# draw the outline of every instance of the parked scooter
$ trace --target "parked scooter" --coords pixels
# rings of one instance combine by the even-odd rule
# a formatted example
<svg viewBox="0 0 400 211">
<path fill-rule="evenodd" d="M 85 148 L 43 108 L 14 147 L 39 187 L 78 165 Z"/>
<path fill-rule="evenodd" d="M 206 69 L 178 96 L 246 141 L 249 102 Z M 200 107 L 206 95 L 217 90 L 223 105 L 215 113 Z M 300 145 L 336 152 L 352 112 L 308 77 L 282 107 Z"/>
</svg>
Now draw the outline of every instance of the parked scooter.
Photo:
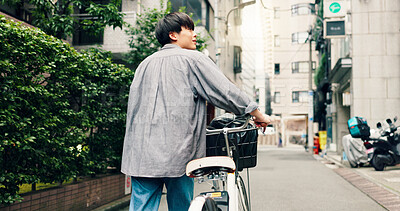
<svg viewBox="0 0 400 211">
<path fill-rule="evenodd" d="M 342 144 L 345 155 L 350 166 L 353 168 L 361 167 L 368 164 L 367 163 L 371 161 L 372 156 L 368 157 L 367 150 L 365 144 L 368 142 L 363 142 L 362 140 L 358 138 L 354 138 L 349 134 L 342 137 Z"/>
<path fill-rule="evenodd" d="M 383 171 L 386 165 L 395 165 L 400 163 L 400 134 L 396 132 L 399 127 L 394 124 L 397 120 L 397 117 L 394 118 L 394 123 L 389 119 L 386 120 L 389 126 L 389 127 L 383 130 L 381 122 L 377 123 L 377 128 L 381 130 L 381 136 L 387 139 L 381 139 L 381 138 L 374 140 L 372 139 L 373 142 L 374 152 L 373 156 L 371 160 L 371 164 L 375 169 L 377 171 Z"/>
<path fill-rule="evenodd" d="M 395 165 L 400 163 L 400 134 L 396 133 L 398 127 L 389 119 L 386 120 L 389 126 L 388 128 L 382 130 L 382 124 L 378 122 L 377 126 L 381 132 L 381 137 L 377 138 L 371 138 L 370 129 L 365 119 L 358 117 L 354 117 L 348 120 L 349 131 L 353 138 L 361 138 L 364 142 L 367 149 L 373 148 L 373 154 L 370 163 L 376 171 L 383 171 L 386 166 L 391 165 Z M 397 117 L 395 117 L 393 122 L 397 122 Z"/>
</svg>

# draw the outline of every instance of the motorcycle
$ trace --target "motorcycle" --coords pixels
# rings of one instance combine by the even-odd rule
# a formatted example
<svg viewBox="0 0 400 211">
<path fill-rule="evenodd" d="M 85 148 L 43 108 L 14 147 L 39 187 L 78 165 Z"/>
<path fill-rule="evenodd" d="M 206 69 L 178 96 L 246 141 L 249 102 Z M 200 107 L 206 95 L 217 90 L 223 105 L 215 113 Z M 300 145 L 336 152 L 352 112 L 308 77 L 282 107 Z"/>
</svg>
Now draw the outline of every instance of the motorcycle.
<svg viewBox="0 0 400 211">
<path fill-rule="evenodd" d="M 381 122 L 377 123 L 377 128 L 381 130 L 381 136 L 387 139 L 379 139 L 373 140 L 374 153 L 371 160 L 371 164 L 375 169 L 377 171 L 383 171 L 386 165 L 392 166 L 400 163 L 400 134 L 396 133 L 398 128 L 390 119 L 385 120 L 388 123 L 389 127 L 383 130 Z M 395 117 L 393 122 L 397 122 L 397 117 Z"/>
<path fill-rule="evenodd" d="M 396 132 L 399 127 L 393 124 L 397 121 L 397 117 L 394 118 L 394 123 L 393 123 L 391 119 L 386 119 L 386 121 L 390 127 L 383 129 L 381 122 L 377 123 L 377 127 L 380 131 L 380 137 L 376 138 L 371 138 L 370 130 L 366 120 L 360 117 L 352 117 L 348 122 L 349 130 L 352 137 L 356 138 L 360 138 L 364 141 L 364 145 L 367 149 L 373 149 L 373 153 L 370 162 L 371 166 L 373 166 L 376 171 L 383 171 L 386 166 L 392 166 L 400 163 L 400 134 L 396 133 Z"/>
</svg>

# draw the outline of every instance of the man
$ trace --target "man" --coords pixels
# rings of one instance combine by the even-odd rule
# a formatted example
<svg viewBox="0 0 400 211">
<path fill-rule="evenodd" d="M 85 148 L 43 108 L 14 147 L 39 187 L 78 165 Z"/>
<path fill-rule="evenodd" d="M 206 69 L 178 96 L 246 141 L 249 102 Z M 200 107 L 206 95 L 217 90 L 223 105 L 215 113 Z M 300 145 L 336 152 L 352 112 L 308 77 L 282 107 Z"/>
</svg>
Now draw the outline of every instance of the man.
<svg viewBox="0 0 400 211">
<path fill-rule="evenodd" d="M 193 180 L 185 175 L 186 164 L 190 161 L 205 156 L 206 142 L 206 101 L 236 114 L 244 114 L 249 113 L 254 116 L 254 121 L 264 127 L 271 121 L 257 109 L 257 104 L 253 102 L 221 73 L 216 65 L 206 56 L 196 50 L 196 36 L 193 22 L 189 16 L 183 13 L 170 13 L 157 23 L 156 36 L 161 45 L 163 45 L 162 49 L 147 58 L 138 66 L 130 90 L 127 115 L 126 130 L 122 161 L 122 173 L 132 176 L 132 194 L 130 210 L 158 210 L 163 186 L 165 184 L 167 191 L 168 209 L 174 211 L 187 210 L 193 197 Z"/>
</svg>

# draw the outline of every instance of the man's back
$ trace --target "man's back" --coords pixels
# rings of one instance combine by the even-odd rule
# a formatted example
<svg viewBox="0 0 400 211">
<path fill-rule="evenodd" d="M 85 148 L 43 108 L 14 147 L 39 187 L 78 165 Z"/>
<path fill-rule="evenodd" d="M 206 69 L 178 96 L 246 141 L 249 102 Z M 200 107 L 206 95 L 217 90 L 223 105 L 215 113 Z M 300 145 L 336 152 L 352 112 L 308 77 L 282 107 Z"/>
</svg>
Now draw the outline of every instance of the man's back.
<svg viewBox="0 0 400 211">
<path fill-rule="evenodd" d="M 161 176 L 182 176 L 184 169 L 182 169 L 187 161 L 205 155 L 198 149 L 203 147 L 199 139 L 201 127 L 197 128 L 199 122 L 204 122 L 204 115 L 195 115 L 198 113 L 205 113 L 204 106 L 197 106 L 199 103 L 204 105 L 204 100 L 197 97 L 191 85 L 190 79 L 191 69 L 196 57 L 201 56 L 200 52 L 182 49 L 175 45 L 169 43 L 163 49 L 144 60 L 136 71 L 135 78 L 131 86 L 131 90 L 129 102 L 126 139 L 125 144 L 134 144 L 134 146 L 124 147 L 124 161 L 122 168 L 123 172 L 130 175 L 137 175 L 154 177 Z M 125 158 L 126 155 L 131 158 Z"/>
</svg>

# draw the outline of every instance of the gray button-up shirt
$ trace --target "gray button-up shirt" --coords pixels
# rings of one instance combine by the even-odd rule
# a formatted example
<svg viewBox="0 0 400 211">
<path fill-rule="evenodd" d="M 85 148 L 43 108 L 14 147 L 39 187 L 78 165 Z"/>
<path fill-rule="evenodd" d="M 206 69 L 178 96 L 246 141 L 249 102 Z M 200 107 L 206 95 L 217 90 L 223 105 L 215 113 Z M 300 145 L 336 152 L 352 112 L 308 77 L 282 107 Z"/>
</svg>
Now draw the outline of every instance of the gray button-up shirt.
<svg viewBox="0 0 400 211">
<path fill-rule="evenodd" d="M 136 70 L 135 76 L 130 88 L 125 135 L 122 160 L 122 172 L 128 175 L 142 177 L 178 177 L 184 175 L 186 165 L 190 160 L 205 157 L 206 141 L 206 101 L 216 106 L 237 114 L 249 113 L 257 108 L 257 104 L 249 99 L 246 94 L 229 81 L 219 70 L 212 60 L 198 51 L 183 49 L 173 44 L 167 44 L 159 51 L 145 59 Z"/>
</svg>

